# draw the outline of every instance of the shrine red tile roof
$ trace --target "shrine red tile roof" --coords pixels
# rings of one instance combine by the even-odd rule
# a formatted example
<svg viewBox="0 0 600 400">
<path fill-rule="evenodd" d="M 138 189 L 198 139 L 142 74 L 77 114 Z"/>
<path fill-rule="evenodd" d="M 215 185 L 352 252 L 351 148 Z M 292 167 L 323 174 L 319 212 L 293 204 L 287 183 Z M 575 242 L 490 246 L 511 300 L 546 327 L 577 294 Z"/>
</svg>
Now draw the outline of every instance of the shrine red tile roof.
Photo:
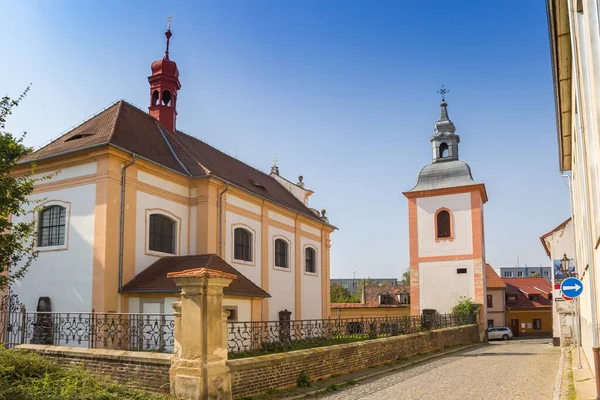
<svg viewBox="0 0 600 400">
<path fill-rule="evenodd" d="M 272 177 L 213 147 L 195 137 L 180 131 L 172 133 L 149 114 L 123 100 L 122 99 L 36 151 L 19 160 L 19 164 L 43 160 L 103 146 L 111 146 L 136 155 L 142 158 L 165 167 L 177 173 L 194 178 L 199 178 L 211 176 L 226 181 L 260 197 L 264 198 L 319 222 L 331 226 L 327 221 L 319 217 Z"/>
<path fill-rule="evenodd" d="M 507 287 L 506 294 L 506 307 L 510 309 L 535 308 L 551 308 L 552 304 L 552 286 L 545 278 L 537 277 L 527 277 L 523 278 L 502 278 Z M 509 296 L 515 296 L 516 301 L 509 301 Z M 536 300 L 529 299 L 531 294 L 537 296 Z"/>
<path fill-rule="evenodd" d="M 491 266 L 490 264 L 486 264 L 486 287 L 489 288 L 506 288 L 506 284 L 504 282 L 498 275 Z"/>
<path fill-rule="evenodd" d="M 167 277 L 168 273 L 176 276 L 180 273 L 184 272 L 189 276 L 194 275 L 194 271 L 201 269 L 217 271 L 225 275 L 233 275 L 237 277 L 231 281 L 229 286 L 224 288 L 223 293 L 226 295 L 232 295 L 250 297 L 270 297 L 270 295 L 218 256 L 214 254 L 207 254 L 205 255 L 164 257 L 158 260 L 138 274 L 130 281 L 125 284 L 122 289 L 123 293 L 142 293 L 179 292 L 181 289 L 176 286 L 174 279 Z"/>
</svg>

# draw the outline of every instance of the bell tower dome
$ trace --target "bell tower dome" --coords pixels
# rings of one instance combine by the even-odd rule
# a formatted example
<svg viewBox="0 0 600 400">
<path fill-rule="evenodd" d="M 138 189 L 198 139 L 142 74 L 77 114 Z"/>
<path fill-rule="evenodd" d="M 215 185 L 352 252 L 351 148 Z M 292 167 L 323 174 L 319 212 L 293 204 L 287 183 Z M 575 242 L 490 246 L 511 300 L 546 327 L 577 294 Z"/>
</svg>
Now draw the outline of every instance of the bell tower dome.
<svg viewBox="0 0 600 400">
<path fill-rule="evenodd" d="M 176 63 L 169 59 L 169 51 L 170 39 L 172 35 L 170 28 L 170 17 L 166 33 L 166 48 L 164 56 L 161 60 L 153 62 L 151 66 L 152 74 L 148 79 L 150 86 L 150 102 L 149 111 L 150 115 L 159 121 L 166 128 L 175 133 L 176 129 L 176 120 L 177 112 L 176 108 L 178 91 L 181 87 L 179 80 L 179 72 Z"/>
</svg>

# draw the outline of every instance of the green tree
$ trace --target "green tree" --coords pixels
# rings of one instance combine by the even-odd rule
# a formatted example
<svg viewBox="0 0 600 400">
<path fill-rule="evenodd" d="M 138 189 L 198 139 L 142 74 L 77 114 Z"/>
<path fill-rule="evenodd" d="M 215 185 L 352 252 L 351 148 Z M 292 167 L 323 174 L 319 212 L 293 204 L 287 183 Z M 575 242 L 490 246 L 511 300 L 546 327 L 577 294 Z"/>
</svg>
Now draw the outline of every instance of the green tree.
<svg viewBox="0 0 600 400">
<path fill-rule="evenodd" d="M 25 133 L 19 137 L 7 132 L 5 127 L 7 118 L 12 112 L 13 108 L 19 105 L 29 90 L 29 87 L 15 100 L 5 95 L 0 101 L 0 232 L 4 232 L 0 236 L 0 290 L 5 289 L 7 285 L 23 277 L 31 263 L 37 256 L 35 249 L 35 222 L 13 222 L 13 218 L 24 216 L 36 202 L 29 200 L 28 196 L 33 192 L 35 181 L 49 179 L 49 175 L 36 180 L 33 175 L 35 167 L 32 165 L 24 175 L 16 176 L 12 174 L 13 169 L 20 158 L 32 152 L 32 148 L 28 147 L 23 144 Z"/>
<path fill-rule="evenodd" d="M 349 291 L 340 284 L 335 284 L 330 286 L 331 303 L 347 303 L 348 297 L 349 299 L 351 295 L 350 295 Z"/>
<path fill-rule="evenodd" d="M 480 306 L 472 302 L 471 298 L 465 298 L 467 299 L 460 300 L 457 305 L 453 307 L 452 312 L 454 315 L 461 316 L 470 316 L 475 315 L 479 312 Z"/>
<path fill-rule="evenodd" d="M 402 274 L 402 278 L 401 283 L 403 286 L 410 286 L 410 271 L 408 270 Z"/>
<path fill-rule="evenodd" d="M 540 275 L 539 272 L 535 272 L 535 273 L 531 276 L 536 278 L 541 276 Z"/>
</svg>

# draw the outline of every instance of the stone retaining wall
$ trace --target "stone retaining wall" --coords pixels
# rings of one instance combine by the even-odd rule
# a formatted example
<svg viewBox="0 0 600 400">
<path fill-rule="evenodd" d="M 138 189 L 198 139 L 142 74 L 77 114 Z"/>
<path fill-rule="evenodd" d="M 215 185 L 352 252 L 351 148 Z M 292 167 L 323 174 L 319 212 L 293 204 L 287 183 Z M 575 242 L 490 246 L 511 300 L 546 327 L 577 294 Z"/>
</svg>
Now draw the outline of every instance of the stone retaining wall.
<svg viewBox="0 0 600 400">
<path fill-rule="evenodd" d="M 313 380 L 329 377 L 333 374 L 345 373 L 423 353 L 440 350 L 450 346 L 479 342 L 478 325 L 468 325 L 461 327 L 446 328 L 434 331 L 331 346 L 228 361 L 232 375 L 232 391 L 235 398 L 241 398 L 266 392 L 269 388 L 289 388 L 295 386 L 299 374 L 303 371 Z"/>
<path fill-rule="evenodd" d="M 169 354 L 99 349 L 93 349 L 63 346 L 35 345 L 25 344 L 17 347 L 18 349 L 34 351 L 52 359 L 65 366 L 77 366 L 83 364 L 85 369 L 93 373 L 108 376 L 117 382 L 126 386 L 148 391 L 169 393 L 169 369 L 173 355 Z"/>
<path fill-rule="evenodd" d="M 295 386 L 299 374 L 303 371 L 313 380 L 362 369 L 367 367 L 442 349 L 446 347 L 479 342 L 478 325 L 469 325 L 413 334 L 323 347 L 228 361 L 232 379 L 232 391 L 235 399 L 263 393 L 272 388 L 282 389 Z M 32 350 L 51 358 L 63 365 L 72 366 L 83 364 L 85 368 L 93 373 L 105 375 L 124 385 L 149 391 L 169 393 L 169 371 L 172 354 L 168 354 L 40 345 L 21 345 L 17 349 Z"/>
</svg>

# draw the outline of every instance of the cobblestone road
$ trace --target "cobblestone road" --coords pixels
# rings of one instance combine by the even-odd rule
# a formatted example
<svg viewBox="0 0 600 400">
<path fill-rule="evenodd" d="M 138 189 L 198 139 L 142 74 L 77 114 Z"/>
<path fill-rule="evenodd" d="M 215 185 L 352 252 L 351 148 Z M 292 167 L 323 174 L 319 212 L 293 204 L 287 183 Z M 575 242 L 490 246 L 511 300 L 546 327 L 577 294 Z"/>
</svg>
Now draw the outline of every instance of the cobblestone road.
<svg viewBox="0 0 600 400">
<path fill-rule="evenodd" d="M 531 340 L 513 340 L 505 342 L 491 342 L 488 346 L 465 352 L 452 354 L 420 365 L 381 376 L 339 392 L 322 397 L 333 400 L 370 399 L 420 399 L 462 399 L 493 399 L 497 400 L 518 399 L 526 399 L 539 400 L 552 399 L 560 354 L 560 348 L 549 346 L 549 339 L 533 339 Z"/>
</svg>

